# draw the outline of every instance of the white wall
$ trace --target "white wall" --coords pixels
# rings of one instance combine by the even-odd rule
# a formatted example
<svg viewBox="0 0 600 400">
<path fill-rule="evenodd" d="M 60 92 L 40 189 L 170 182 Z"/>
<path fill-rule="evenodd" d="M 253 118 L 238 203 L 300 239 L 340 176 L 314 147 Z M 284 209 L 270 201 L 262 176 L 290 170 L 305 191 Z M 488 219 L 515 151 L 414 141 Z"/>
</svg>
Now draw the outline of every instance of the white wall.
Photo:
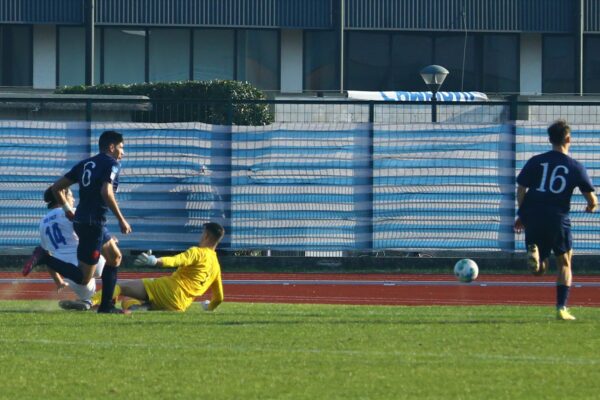
<svg viewBox="0 0 600 400">
<path fill-rule="evenodd" d="M 281 30 L 281 93 L 301 93 L 303 86 L 303 34 L 302 30 Z"/>
<path fill-rule="evenodd" d="M 36 25 L 33 29 L 33 87 L 36 89 L 54 89 L 56 86 L 56 27 L 51 25 Z"/>
<path fill-rule="evenodd" d="M 536 34 L 528 33 L 521 35 L 520 50 L 520 93 L 524 95 L 542 94 L 542 34 Z"/>
</svg>

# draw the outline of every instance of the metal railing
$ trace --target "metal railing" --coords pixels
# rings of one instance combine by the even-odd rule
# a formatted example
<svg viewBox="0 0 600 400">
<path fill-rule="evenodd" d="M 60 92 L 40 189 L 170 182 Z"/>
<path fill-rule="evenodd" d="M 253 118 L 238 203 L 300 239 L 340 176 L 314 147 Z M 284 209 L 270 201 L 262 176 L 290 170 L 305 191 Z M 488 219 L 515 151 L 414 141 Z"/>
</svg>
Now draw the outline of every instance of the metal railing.
<svg viewBox="0 0 600 400">
<path fill-rule="evenodd" d="M 397 250 L 415 251 L 431 246 L 431 238 L 438 240 L 440 249 L 465 248 L 519 250 L 509 226 L 514 215 L 514 175 L 529 153 L 545 147 L 544 126 L 561 116 L 583 131 L 585 160 L 595 163 L 596 148 L 600 146 L 600 134 L 595 134 L 600 112 L 600 103 L 589 101 L 501 101 L 437 104 L 438 123 L 431 123 L 431 103 L 333 100 L 265 100 L 247 101 L 153 100 L 145 98 L 64 96 L 0 97 L 0 136 L 5 133 L 3 164 L 4 197 L 0 203 L 0 221 L 4 232 L 19 232 L 1 242 L 0 246 L 31 246 L 36 240 L 35 220 L 44 211 L 39 196 L 44 187 L 74 162 L 95 151 L 97 136 L 102 129 L 117 126 L 128 131 L 128 175 L 124 180 L 124 206 L 138 223 L 147 227 L 146 238 L 122 242 L 125 248 L 178 248 L 195 240 L 202 221 L 212 217 L 222 218 L 230 235 L 225 245 L 237 252 L 267 253 L 273 249 L 304 253 Z M 449 221 L 449 234 L 440 242 L 434 216 L 449 202 L 458 205 L 472 193 L 474 208 L 487 204 L 481 218 L 492 218 L 478 229 L 482 233 L 476 241 L 468 238 L 471 232 Z M 589 251 L 596 252 L 594 220 L 581 219 Z M 283 203 L 289 204 L 289 220 L 298 219 L 296 226 L 276 215 Z M 245 126 L 241 123 L 248 113 L 257 113 L 264 123 Z M 450 195 L 440 201 L 434 185 L 451 185 Z M 172 243 L 150 233 L 157 229 L 155 218 Z M 439 211 L 418 208 L 430 201 L 439 201 Z M 430 217 L 429 228 L 415 228 L 416 220 Z M 416 229 L 414 236 L 422 237 L 421 242 L 407 240 L 411 229 Z M 473 149 L 472 154 L 460 155 L 460 146 Z M 477 216 L 461 205 L 463 212 L 477 222 Z M 413 149 L 410 142 L 417 137 L 421 147 Z M 311 245 L 306 238 L 312 235 L 319 240 Z M 474 152 L 489 152 L 486 160 Z M 271 226 L 263 225 L 261 219 L 271 219 Z M 484 187 L 478 192 L 465 184 Z M 467 142 L 461 137 L 470 135 L 476 139 Z M 287 190 L 275 192 L 277 185 Z M 453 138 L 462 145 L 453 146 Z M 457 165 L 462 160 L 470 165 Z"/>
</svg>

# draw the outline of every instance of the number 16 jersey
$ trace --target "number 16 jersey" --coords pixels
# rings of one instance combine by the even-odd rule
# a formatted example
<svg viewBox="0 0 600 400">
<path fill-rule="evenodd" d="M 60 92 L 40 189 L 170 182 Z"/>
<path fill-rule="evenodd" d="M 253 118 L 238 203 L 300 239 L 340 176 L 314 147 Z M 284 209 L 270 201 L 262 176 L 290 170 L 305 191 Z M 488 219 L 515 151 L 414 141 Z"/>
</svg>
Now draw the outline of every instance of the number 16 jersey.
<svg viewBox="0 0 600 400">
<path fill-rule="evenodd" d="M 529 159 L 517 177 L 517 184 L 528 188 L 522 205 L 519 210 L 519 216 L 523 217 L 523 213 L 528 214 L 530 213 L 568 217 L 573 190 L 577 187 L 583 192 L 591 192 L 595 190 L 589 177 L 583 165 L 569 156 L 561 152 L 555 150 L 537 155 Z"/>
</svg>

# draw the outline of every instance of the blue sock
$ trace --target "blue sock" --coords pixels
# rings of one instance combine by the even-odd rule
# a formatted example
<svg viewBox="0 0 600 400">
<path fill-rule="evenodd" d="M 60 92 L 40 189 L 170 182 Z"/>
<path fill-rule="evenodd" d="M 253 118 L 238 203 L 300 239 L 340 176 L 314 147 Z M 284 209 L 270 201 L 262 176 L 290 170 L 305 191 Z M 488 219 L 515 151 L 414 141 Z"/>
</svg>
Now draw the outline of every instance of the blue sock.
<svg viewBox="0 0 600 400">
<path fill-rule="evenodd" d="M 58 273 L 64 277 L 69 279 L 78 284 L 83 284 L 83 273 L 79 267 L 70 263 L 65 262 L 58 259 L 49 255 L 48 255 L 39 263 L 44 263 L 50 268 Z"/>
<path fill-rule="evenodd" d="M 557 285 L 557 308 L 565 307 L 567 303 L 569 292 L 570 287 L 565 285 Z"/>
<path fill-rule="evenodd" d="M 102 275 L 102 299 L 98 311 L 105 311 L 110 309 L 114 307 L 113 300 L 113 296 L 115 288 L 117 281 L 117 277 L 118 267 L 113 266 L 105 265 Z"/>
</svg>

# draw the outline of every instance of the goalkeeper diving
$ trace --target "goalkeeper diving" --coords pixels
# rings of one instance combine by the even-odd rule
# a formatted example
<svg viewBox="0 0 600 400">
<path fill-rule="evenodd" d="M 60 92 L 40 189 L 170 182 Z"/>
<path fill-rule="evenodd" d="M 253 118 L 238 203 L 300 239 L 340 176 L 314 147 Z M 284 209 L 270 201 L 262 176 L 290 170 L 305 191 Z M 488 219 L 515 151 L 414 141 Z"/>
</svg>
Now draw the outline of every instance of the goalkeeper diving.
<svg viewBox="0 0 600 400">
<path fill-rule="evenodd" d="M 138 255 L 133 264 L 137 266 L 153 266 L 177 269 L 172 275 L 154 279 L 150 278 L 138 280 L 126 281 L 119 284 L 115 291 L 115 298 L 119 293 L 132 299 L 122 301 L 122 308 L 132 310 L 146 308 L 152 310 L 183 311 L 189 308 L 196 298 L 201 296 L 210 288 L 212 292 L 212 299 L 203 302 L 202 306 L 205 311 L 212 311 L 217 308 L 224 298 L 220 265 L 215 250 L 224 235 L 224 229 L 220 224 L 210 222 L 205 224 L 198 246 L 193 246 L 184 252 L 174 256 L 157 258 L 149 252 Z"/>
</svg>

